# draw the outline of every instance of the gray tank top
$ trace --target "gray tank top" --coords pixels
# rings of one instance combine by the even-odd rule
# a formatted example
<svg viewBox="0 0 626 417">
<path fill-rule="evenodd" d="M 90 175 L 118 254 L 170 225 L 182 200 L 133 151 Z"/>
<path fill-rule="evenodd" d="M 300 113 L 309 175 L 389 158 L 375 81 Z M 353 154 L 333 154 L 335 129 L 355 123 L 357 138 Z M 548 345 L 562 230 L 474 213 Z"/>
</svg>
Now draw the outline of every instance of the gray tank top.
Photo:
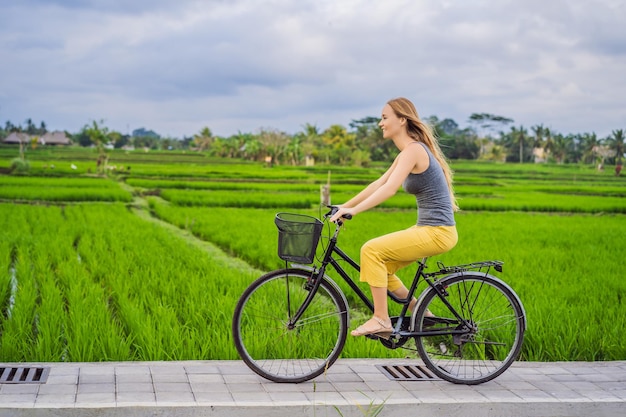
<svg viewBox="0 0 626 417">
<path fill-rule="evenodd" d="M 406 192 L 416 196 L 418 212 L 417 224 L 421 226 L 450 226 L 455 225 L 454 214 L 449 191 L 443 170 L 427 146 L 418 142 L 426 151 L 429 157 L 429 166 L 424 172 L 417 174 L 410 173 L 403 183 L 403 188 Z"/>
</svg>

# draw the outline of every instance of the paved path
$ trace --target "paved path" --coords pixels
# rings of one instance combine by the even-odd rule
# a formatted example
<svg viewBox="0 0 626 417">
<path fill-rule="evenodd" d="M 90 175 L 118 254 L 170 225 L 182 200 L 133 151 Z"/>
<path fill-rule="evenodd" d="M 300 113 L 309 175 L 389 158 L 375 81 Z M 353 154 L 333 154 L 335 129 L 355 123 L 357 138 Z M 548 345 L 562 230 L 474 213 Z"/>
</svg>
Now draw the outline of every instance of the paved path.
<svg viewBox="0 0 626 417">
<path fill-rule="evenodd" d="M 0 364 L 0 368 L 23 367 L 37 367 L 49 371 L 45 383 L 0 383 L 0 416 L 127 416 L 131 417 L 156 416 L 241 416 L 252 417 L 335 416 L 340 417 L 373 416 L 375 405 L 383 405 L 379 416 L 441 416 L 486 417 L 527 416 L 539 417 L 578 416 L 583 417 L 626 416 L 626 361 L 583 363 L 579 362 L 539 363 L 517 362 L 499 378 L 478 386 L 457 385 L 434 379 L 402 381 L 388 376 L 380 366 L 406 365 L 415 368 L 417 362 L 379 359 L 356 360 L 344 359 L 332 366 L 326 374 L 312 381 L 300 384 L 278 384 L 267 381 L 253 373 L 240 361 L 215 361 L 19 364 Z"/>
</svg>

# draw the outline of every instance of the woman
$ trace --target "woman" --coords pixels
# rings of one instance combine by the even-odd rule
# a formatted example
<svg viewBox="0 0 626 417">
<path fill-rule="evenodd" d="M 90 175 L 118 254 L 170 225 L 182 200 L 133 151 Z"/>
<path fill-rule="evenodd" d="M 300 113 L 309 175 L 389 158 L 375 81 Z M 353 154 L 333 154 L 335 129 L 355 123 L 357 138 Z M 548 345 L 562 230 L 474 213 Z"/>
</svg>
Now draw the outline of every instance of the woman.
<svg viewBox="0 0 626 417">
<path fill-rule="evenodd" d="M 387 305 L 387 291 L 404 300 L 408 295 L 408 289 L 395 274 L 397 270 L 410 264 L 421 258 L 447 252 L 455 246 L 458 239 L 454 217 L 457 207 L 452 185 L 452 173 L 430 127 L 421 121 L 412 102 L 405 98 L 397 98 L 389 101 L 382 110 L 382 117 L 379 125 L 383 132 L 383 138 L 392 140 L 400 152 L 390 167 L 384 174 L 347 202 L 343 204 L 330 220 L 334 221 L 347 214 L 354 216 L 380 204 L 394 195 L 401 186 L 409 193 L 416 196 L 418 211 L 417 225 L 370 240 L 363 245 L 360 256 L 361 264 L 360 280 L 370 285 L 374 306 L 374 314 L 372 318 L 350 333 L 354 336 L 371 335 L 387 338 L 393 331 Z M 410 306 L 411 311 L 415 306 L 416 299 L 412 298 Z"/>
</svg>

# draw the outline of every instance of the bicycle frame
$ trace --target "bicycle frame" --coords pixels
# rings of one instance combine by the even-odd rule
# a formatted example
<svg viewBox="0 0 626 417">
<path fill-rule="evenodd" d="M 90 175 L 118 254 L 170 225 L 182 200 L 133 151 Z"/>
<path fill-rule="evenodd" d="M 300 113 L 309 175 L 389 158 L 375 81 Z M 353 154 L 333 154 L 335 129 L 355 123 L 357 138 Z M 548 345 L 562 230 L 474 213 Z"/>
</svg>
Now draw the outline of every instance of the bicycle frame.
<svg viewBox="0 0 626 417">
<path fill-rule="evenodd" d="M 469 333 L 471 326 L 455 309 L 447 300 L 431 275 L 424 273 L 427 257 L 418 262 L 418 268 L 408 291 L 407 298 L 402 299 L 387 291 L 388 296 L 395 302 L 403 306 L 397 320 L 392 337 L 414 337 L 444 335 L 461 335 Z M 457 326 L 457 329 L 428 330 L 419 332 L 401 331 L 403 321 L 410 317 L 406 315 L 410 302 L 415 294 L 420 278 L 436 292 L 438 296 L 462 326 Z M 333 255 L 337 255 L 342 260 L 346 262 L 356 271 L 360 272 L 360 265 L 337 246 L 337 238 L 342 224 L 338 224 L 329 240 L 329 244 L 325 251 L 324 256 L 319 268 L 315 267 L 311 268 L 311 276 L 313 284 L 308 296 L 288 324 L 289 329 L 294 327 L 314 297 L 325 274 L 326 267 L 330 264 L 371 312 L 375 311 L 373 303 L 348 274 Z"/>
<path fill-rule="evenodd" d="M 281 251 L 279 234 L 279 257 L 287 262 L 291 259 L 303 259 L 306 264 L 286 263 L 285 268 L 267 272 L 250 284 L 239 299 L 234 310 L 232 325 L 233 339 L 238 352 L 248 367 L 259 375 L 272 381 L 298 383 L 320 376 L 340 357 L 348 336 L 350 305 L 346 297 L 351 288 L 355 303 L 362 302 L 373 314 L 374 308 L 370 294 L 356 278 L 356 272 L 362 272 L 360 265 L 337 245 L 344 218 L 337 220 L 333 234 L 329 218 L 337 212 L 337 207 L 328 207 L 332 210 L 323 217 L 329 228 L 318 250 L 317 241 L 302 241 L 305 251 L 312 242 L 319 256 L 296 257 L 296 244 Z M 400 314 L 391 316 L 392 332 L 365 334 L 366 339 L 378 340 L 385 348 L 414 350 L 433 374 L 449 382 L 469 385 L 487 382 L 500 375 L 515 361 L 521 351 L 526 325 L 526 316 L 521 302 L 513 289 L 500 279 L 489 274 L 492 268 L 501 273 L 503 261 L 491 260 L 446 266 L 439 261 L 431 271 L 426 272 L 428 258 L 416 259 L 417 271 L 405 294 L 399 297 L 387 290 L 388 298 L 399 305 Z M 409 308 L 416 294 L 421 291 L 411 314 Z M 327 275 L 329 265 L 335 270 Z"/>
</svg>

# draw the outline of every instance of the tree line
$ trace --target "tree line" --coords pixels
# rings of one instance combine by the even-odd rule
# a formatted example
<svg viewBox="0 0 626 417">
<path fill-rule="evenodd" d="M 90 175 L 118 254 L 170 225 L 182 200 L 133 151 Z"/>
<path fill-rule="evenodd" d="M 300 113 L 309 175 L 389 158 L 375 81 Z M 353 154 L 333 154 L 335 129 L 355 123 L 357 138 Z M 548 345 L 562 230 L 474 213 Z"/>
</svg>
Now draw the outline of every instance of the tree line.
<svg viewBox="0 0 626 417">
<path fill-rule="evenodd" d="M 261 129 L 255 133 L 239 133 L 226 137 L 215 136 L 209 127 L 205 127 L 192 137 L 176 138 L 163 137 L 145 128 L 137 129 L 129 135 L 109 129 L 103 121 L 86 124 L 78 133 L 65 133 L 78 146 L 95 146 L 104 154 L 107 148 L 144 148 L 158 150 L 192 150 L 216 157 L 235 158 L 279 164 L 302 165 L 310 161 L 318 163 L 363 166 L 379 161 L 391 162 L 396 153 L 392 142 L 383 140 L 377 117 L 367 117 L 357 120 L 352 120 L 347 127 L 335 124 L 323 130 L 307 122 L 298 133 L 290 134 L 277 129 Z M 617 129 L 603 139 L 592 133 L 563 134 L 541 124 L 528 127 L 514 125 L 513 119 L 486 113 L 475 113 L 470 116 L 468 126 L 460 127 L 453 119 L 447 118 L 441 120 L 436 116 L 431 116 L 426 119 L 434 129 L 443 151 L 449 159 L 488 160 L 507 162 L 550 162 L 561 163 L 610 164 L 621 165 L 625 156 L 625 129 Z M 28 118 L 24 126 L 6 122 L 4 128 L 0 127 L 0 140 L 12 132 L 22 132 L 32 135 L 42 135 L 48 130 L 44 121 L 38 125 Z"/>
</svg>

